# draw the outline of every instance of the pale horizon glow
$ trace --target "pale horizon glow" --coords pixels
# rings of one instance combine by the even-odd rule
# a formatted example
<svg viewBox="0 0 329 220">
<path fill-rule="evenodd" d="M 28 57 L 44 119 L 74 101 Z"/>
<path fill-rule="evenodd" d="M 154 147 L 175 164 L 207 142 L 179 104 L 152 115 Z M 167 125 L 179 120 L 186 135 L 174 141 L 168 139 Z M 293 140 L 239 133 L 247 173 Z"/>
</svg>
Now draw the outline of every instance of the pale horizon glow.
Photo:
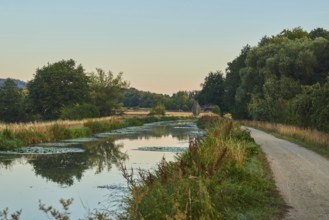
<svg viewBox="0 0 329 220">
<path fill-rule="evenodd" d="M 97 68 L 101 68 L 106 71 L 110 70 L 115 74 L 123 72 L 123 78 L 130 82 L 131 86 L 140 90 L 170 94 L 182 90 L 198 90 L 209 72 L 219 70 L 224 73 L 228 63 L 238 56 L 242 48 L 248 44 L 254 47 L 262 37 L 266 35 L 271 36 L 279 33 L 284 29 L 291 29 L 299 26 L 308 31 L 318 27 L 329 29 L 329 1 L 324 0 L 306 1 L 262 1 L 258 0 L 244 1 L 213 0 L 201 1 L 194 0 L 164 1 L 139 0 L 141 1 L 125 0 L 119 1 L 107 0 L 87 1 L 89 0 L 51 1 L 34 0 L 26 1 L 17 1 L 1 1 L 0 12 L 0 78 L 15 78 L 25 81 L 32 80 L 37 68 L 65 59 L 73 59 L 84 67 L 87 72 L 93 72 Z"/>
</svg>

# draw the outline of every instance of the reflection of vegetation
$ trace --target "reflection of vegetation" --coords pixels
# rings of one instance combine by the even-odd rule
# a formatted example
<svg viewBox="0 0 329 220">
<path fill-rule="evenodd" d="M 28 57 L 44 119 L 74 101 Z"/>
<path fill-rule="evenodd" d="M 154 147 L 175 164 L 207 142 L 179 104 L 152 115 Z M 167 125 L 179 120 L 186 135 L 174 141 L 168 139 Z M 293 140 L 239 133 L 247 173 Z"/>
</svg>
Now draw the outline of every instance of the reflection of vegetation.
<svg viewBox="0 0 329 220">
<path fill-rule="evenodd" d="M 36 156 L 34 160 L 30 160 L 29 162 L 34 168 L 36 175 L 40 175 L 48 180 L 64 185 L 73 185 L 75 179 L 79 181 L 83 175 L 83 172 L 87 169 L 96 167 L 97 171 L 95 172 L 97 173 L 101 172 L 104 168 L 111 169 L 113 163 L 117 165 L 123 160 L 127 158 L 126 154 L 120 152 L 121 145 L 114 145 L 113 140 L 107 140 L 105 141 L 86 144 L 86 151 L 82 153 L 72 153 L 53 155 L 42 155 Z"/>
<path fill-rule="evenodd" d="M 137 127 L 136 130 L 128 130 L 130 131 L 129 135 L 125 134 L 123 135 L 129 139 L 148 139 L 151 137 L 166 137 L 170 135 L 175 138 L 179 140 L 184 140 L 188 139 L 191 135 L 191 132 L 196 131 L 200 131 L 195 127 L 193 126 L 193 122 L 191 121 L 179 121 L 175 122 L 170 122 L 160 123 L 156 125 L 153 125 L 149 127 Z"/>
<path fill-rule="evenodd" d="M 3 168 L 8 169 L 12 167 L 12 164 L 15 158 L 17 158 L 17 156 L 13 156 L 5 155 L 5 157 L 2 155 L 0 155 L 0 168 Z"/>
<path fill-rule="evenodd" d="M 124 160 L 128 159 L 128 155 L 120 151 L 120 149 L 124 146 L 121 144 L 114 144 L 114 140 L 109 139 L 105 141 L 100 143 L 90 143 L 86 145 L 86 152 L 87 152 L 89 156 L 88 161 L 88 167 L 95 167 L 96 169 L 96 173 L 100 173 L 103 169 L 107 168 L 108 172 L 112 167 L 112 164 L 115 164 L 117 166 Z"/>
<path fill-rule="evenodd" d="M 88 168 L 86 162 L 88 159 L 88 155 L 85 153 L 78 153 L 80 154 L 72 153 L 66 153 L 68 154 L 48 155 L 38 155 L 34 160 L 28 161 L 34 168 L 36 176 L 37 174 L 53 182 L 56 182 L 63 185 L 72 185 L 74 182 L 74 178 L 80 180 L 84 171 Z"/>
<path fill-rule="evenodd" d="M 39 175 L 50 181 L 58 183 L 62 185 L 73 185 L 75 180 L 79 181 L 82 177 L 86 169 L 96 169 L 96 174 L 102 172 L 104 169 L 111 170 L 113 164 L 117 166 L 124 160 L 127 159 L 127 155 L 121 152 L 122 145 L 114 144 L 115 140 L 120 138 L 139 139 L 143 138 L 147 139 L 151 137 L 165 137 L 170 135 L 179 140 L 184 140 L 188 139 L 192 132 L 197 130 L 192 121 L 172 121 L 170 122 L 161 122 L 153 124 L 149 124 L 145 126 L 133 127 L 122 129 L 122 135 L 119 134 L 112 138 L 97 142 L 93 142 L 84 144 L 85 153 L 71 153 L 52 155 L 34 155 L 32 156 L 24 155 L 24 158 L 30 157 L 28 161 L 33 167 L 36 175 Z M 14 160 L 15 159 L 23 156 L 12 156 L 8 155 L 2 156 L 0 154 L 0 167 L 9 168 Z"/>
</svg>

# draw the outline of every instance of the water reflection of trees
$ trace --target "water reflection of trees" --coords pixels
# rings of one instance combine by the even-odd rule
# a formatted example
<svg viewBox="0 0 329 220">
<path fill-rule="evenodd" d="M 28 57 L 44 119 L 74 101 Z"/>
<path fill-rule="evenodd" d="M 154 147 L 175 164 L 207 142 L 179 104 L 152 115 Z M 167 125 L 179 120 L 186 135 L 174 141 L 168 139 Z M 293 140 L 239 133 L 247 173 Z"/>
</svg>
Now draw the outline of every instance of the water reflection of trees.
<svg viewBox="0 0 329 220">
<path fill-rule="evenodd" d="M 84 146 L 86 152 L 80 153 L 71 153 L 52 155 L 39 155 L 35 157 L 35 159 L 28 161 L 33 167 L 36 175 L 40 175 L 50 181 L 58 183 L 62 185 L 73 185 L 75 180 L 79 181 L 82 177 L 85 170 L 95 168 L 97 173 L 103 172 L 103 169 L 111 170 L 113 164 L 118 165 L 119 163 L 127 158 L 126 154 L 121 152 L 122 145 L 115 145 L 113 140 L 108 140 L 99 142 L 89 143 Z"/>
<path fill-rule="evenodd" d="M 154 137 L 162 138 L 163 137 L 171 136 L 180 140 L 187 140 L 192 135 L 191 132 L 196 132 L 199 130 L 190 122 L 168 122 L 166 123 L 162 123 L 139 127 L 130 130 L 129 134 L 124 134 L 98 142 L 87 143 L 82 146 L 86 151 L 82 153 L 73 153 L 45 155 L 0 155 L 0 168 L 10 169 L 13 165 L 13 161 L 24 157 L 33 167 L 36 175 L 38 175 L 50 181 L 64 185 L 73 185 L 75 181 L 80 181 L 84 172 L 88 169 L 95 169 L 97 174 L 106 169 L 110 171 L 114 164 L 116 166 L 121 162 L 127 159 L 127 155 L 119 150 L 123 147 L 121 144 L 114 144 L 115 139 L 125 138 L 132 139 L 148 139 Z"/>
<path fill-rule="evenodd" d="M 17 157 L 18 156 L 6 155 L 0 155 L 0 168 L 9 169 L 13 166 L 13 163 L 14 161 Z"/>
<path fill-rule="evenodd" d="M 194 136 L 196 135 L 191 132 L 198 132 L 198 129 L 194 126 L 193 126 L 192 122 L 188 123 L 182 123 L 178 122 L 174 123 L 170 123 L 156 124 L 156 125 L 140 127 L 136 127 L 132 132 L 132 133 L 120 135 L 119 138 L 122 137 L 127 138 L 132 140 L 135 139 L 146 139 L 157 137 L 159 138 L 164 137 L 171 136 L 181 141 L 182 140 L 186 140 L 190 138 L 188 137 Z"/>
</svg>

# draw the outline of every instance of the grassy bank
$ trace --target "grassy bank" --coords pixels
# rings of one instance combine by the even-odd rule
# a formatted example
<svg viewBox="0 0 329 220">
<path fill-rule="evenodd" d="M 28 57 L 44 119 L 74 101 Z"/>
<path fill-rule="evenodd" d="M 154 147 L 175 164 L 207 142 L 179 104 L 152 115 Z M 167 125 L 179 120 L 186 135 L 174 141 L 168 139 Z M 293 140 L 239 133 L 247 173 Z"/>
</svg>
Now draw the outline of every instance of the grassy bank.
<svg viewBox="0 0 329 220">
<path fill-rule="evenodd" d="M 168 116 L 158 117 L 138 117 L 122 116 L 120 117 L 110 117 L 76 121 L 63 121 L 41 122 L 30 123 L 10 124 L 0 124 L 0 150 L 12 150 L 17 148 L 31 145 L 41 143 L 56 141 L 73 138 L 88 137 L 96 133 L 118 129 L 133 126 L 140 126 L 146 123 L 169 120 L 176 120 L 181 118 L 179 117 L 172 117 Z"/>
<path fill-rule="evenodd" d="M 205 138 L 196 138 L 190 141 L 189 150 L 178 157 L 176 162 L 167 162 L 163 159 L 153 172 L 141 170 L 137 171 L 139 178 L 135 179 L 132 171 L 122 167 L 123 172 L 128 184 L 131 195 L 126 201 L 126 211 L 121 218 L 126 219 L 278 219 L 282 213 L 284 203 L 278 194 L 266 162 L 260 148 L 253 140 L 247 131 L 241 130 L 239 126 L 230 120 L 224 120 L 218 117 L 202 117 L 198 123 L 208 130 Z"/>
<path fill-rule="evenodd" d="M 242 121 L 244 125 L 264 130 L 273 134 L 276 136 L 286 139 L 299 145 L 314 151 L 328 158 L 329 158 L 329 134 L 312 129 L 308 129 L 292 126 L 280 124 L 275 124 L 267 122 L 253 121 Z"/>
</svg>

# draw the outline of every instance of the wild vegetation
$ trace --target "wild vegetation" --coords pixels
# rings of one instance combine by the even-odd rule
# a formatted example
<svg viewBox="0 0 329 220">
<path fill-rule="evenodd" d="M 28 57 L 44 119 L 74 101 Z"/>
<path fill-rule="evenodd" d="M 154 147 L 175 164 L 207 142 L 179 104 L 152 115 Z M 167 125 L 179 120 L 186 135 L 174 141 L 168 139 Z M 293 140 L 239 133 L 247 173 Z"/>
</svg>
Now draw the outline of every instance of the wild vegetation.
<svg viewBox="0 0 329 220">
<path fill-rule="evenodd" d="M 87 137 L 91 136 L 93 134 L 122 128 L 132 126 L 140 126 L 146 123 L 154 122 L 158 121 L 175 120 L 179 119 L 179 117 L 172 117 L 151 116 L 147 117 L 109 117 L 94 119 L 89 119 L 78 121 L 59 121 L 36 123 L 6 124 L 0 124 L 0 150 L 9 150 L 29 146 L 35 144 L 68 139 L 72 138 Z"/>
<path fill-rule="evenodd" d="M 154 171 L 142 170 L 137 171 L 139 178 L 135 179 L 134 170 L 128 170 L 124 165 L 122 169 L 132 195 L 126 200 L 126 212 L 120 217 L 131 219 L 157 219 L 161 216 L 167 219 L 262 219 L 272 219 L 279 216 L 283 203 L 275 190 L 275 186 L 266 167 L 266 163 L 258 145 L 253 141 L 248 131 L 240 129 L 239 125 L 232 121 L 210 116 L 200 118 L 199 124 L 207 129 L 207 135 L 203 138 L 199 137 L 190 140 L 188 151 L 178 156 L 176 162 L 168 162 L 163 159 Z"/>
</svg>

